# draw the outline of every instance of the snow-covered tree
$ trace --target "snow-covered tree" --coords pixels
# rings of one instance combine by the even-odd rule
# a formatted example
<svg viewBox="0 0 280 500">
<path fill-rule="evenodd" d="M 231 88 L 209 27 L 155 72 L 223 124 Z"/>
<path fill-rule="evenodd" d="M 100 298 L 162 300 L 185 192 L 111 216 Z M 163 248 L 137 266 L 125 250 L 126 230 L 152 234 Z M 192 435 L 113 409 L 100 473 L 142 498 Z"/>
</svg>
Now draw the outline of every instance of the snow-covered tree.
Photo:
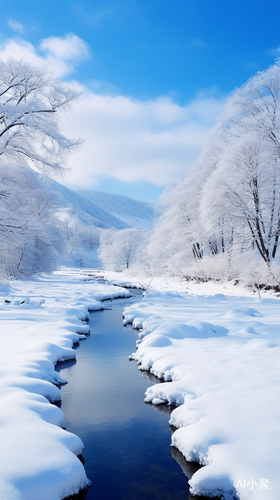
<svg viewBox="0 0 280 500">
<path fill-rule="evenodd" d="M 103 265 L 106 270 L 110 270 L 117 271 L 121 269 L 121 259 L 119 249 L 115 244 L 117 230 L 100 230 L 100 245 L 98 250 L 100 259 Z"/>
<path fill-rule="evenodd" d="M 80 142 L 67 139 L 60 131 L 58 123 L 58 117 L 61 112 L 66 111 L 77 97 L 76 93 L 53 77 L 47 70 L 33 66 L 27 62 L 10 59 L 6 62 L 0 61 L 0 162 L 30 162 L 39 170 L 51 173 L 62 172 L 65 168 L 65 162 L 69 153 Z"/>
<path fill-rule="evenodd" d="M 5 277 L 10 276 L 16 277 L 21 276 L 27 276 L 43 270 L 51 270 L 56 265 L 58 257 L 65 249 L 65 241 L 60 221 L 57 217 L 57 198 L 55 194 L 42 188 L 38 178 L 32 170 L 20 165 L 0 164 L 1 182 L 4 194 L 0 199 L 0 231 L 1 237 L 0 258 L 0 274 Z"/>
<path fill-rule="evenodd" d="M 98 228 L 94 226 L 85 226 L 81 228 L 80 229 L 80 238 L 84 247 L 90 249 L 88 250 L 93 250 L 98 248 L 99 244 L 99 232 L 100 232 L 99 228 Z"/>
<path fill-rule="evenodd" d="M 211 277 L 211 267 L 218 275 L 221 270 L 229 275 L 235 274 L 231 261 L 238 266 L 241 260 L 255 262 L 258 257 L 267 265 L 268 273 L 272 266 L 272 262 L 277 258 L 280 234 L 280 60 L 266 71 L 259 73 L 231 95 L 224 113 L 212 131 L 205 146 L 193 168 L 165 195 L 163 213 L 150 240 L 148 251 L 153 262 L 164 270 L 185 274 L 189 274 L 191 268 L 202 271 Z M 246 254 L 248 258 L 237 258 Z"/>
<path fill-rule="evenodd" d="M 142 243 L 144 238 L 143 235 L 146 231 L 133 228 L 129 229 L 119 230 L 100 230 L 100 240 L 99 255 L 105 269 L 116 271 L 129 268 L 133 262 L 135 262 Z"/>
<path fill-rule="evenodd" d="M 193 168 L 171 188 L 164 193 L 161 203 L 161 215 L 151 236 L 148 248 L 149 260 L 154 261 L 154 265 L 173 273 L 185 274 L 187 267 L 194 262 L 199 262 L 205 255 L 212 254 L 216 254 L 222 245 L 222 238 L 217 236 L 211 235 L 207 236 L 201 223 L 200 214 L 201 191 L 204 184 L 216 167 L 218 154 L 218 148 L 213 146 L 210 140 Z"/>
<path fill-rule="evenodd" d="M 82 267 L 95 267 L 100 265 L 99 259 L 97 254 L 99 245 L 99 236 L 100 228 L 93 226 L 86 226 L 69 210 L 65 209 L 60 212 L 61 224 L 64 236 L 67 242 L 67 253 L 64 255 L 63 264 Z"/>
<path fill-rule="evenodd" d="M 39 271 L 52 269 L 64 246 L 64 238 L 61 224 L 57 216 L 57 201 L 55 195 L 43 188 L 38 177 L 30 168 L 55 175 L 65 171 L 68 154 L 80 143 L 68 139 L 60 132 L 58 120 L 60 113 L 66 111 L 77 97 L 77 93 L 73 91 L 54 78 L 46 69 L 38 68 L 26 62 L 11 59 L 5 62 L 0 62 L 0 233 L 1 237 L 0 260 L 0 273 L 4 276 L 17 276 L 32 274 Z"/>
<path fill-rule="evenodd" d="M 228 103 L 225 113 L 218 126 L 223 132 L 224 143 L 217 167 L 204 187 L 201 205 L 201 209 L 204 226 L 208 231 L 216 229 L 221 219 L 228 231 L 232 232 L 236 244 L 247 247 L 255 247 L 264 261 L 269 264 L 276 256 L 280 232 L 280 66 L 276 64 L 264 72 L 259 73 L 242 87 L 233 93 Z"/>
</svg>

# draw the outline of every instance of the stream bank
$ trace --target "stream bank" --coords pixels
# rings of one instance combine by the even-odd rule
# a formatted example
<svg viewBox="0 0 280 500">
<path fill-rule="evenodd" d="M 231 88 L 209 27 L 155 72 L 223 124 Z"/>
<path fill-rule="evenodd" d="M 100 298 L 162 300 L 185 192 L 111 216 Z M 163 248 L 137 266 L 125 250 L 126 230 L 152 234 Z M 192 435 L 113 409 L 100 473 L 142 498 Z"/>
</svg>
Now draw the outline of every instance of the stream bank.
<svg viewBox="0 0 280 500">
<path fill-rule="evenodd" d="M 178 450 L 170 447 L 170 431 L 168 423 L 171 408 L 164 405 L 156 406 L 143 403 L 146 388 L 160 380 L 147 372 L 140 372 L 135 362 L 128 361 L 128 356 L 135 348 L 138 333 L 130 326 L 123 327 L 122 312 L 124 307 L 141 300 L 142 291 L 132 290 L 132 298 L 106 301 L 106 310 L 91 313 L 89 322 L 91 334 L 77 348 L 77 360 L 58 364 L 56 368 L 69 383 L 61 388 L 62 394 L 62 402 L 61 407 L 65 415 L 65 425 L 67 430 L 78 435 L 84 443 L 83 459 L 87 475 L 92 484 L 87 492 L 82 492 L 73 498 L 81 500 L 105 499 L 110 500 L 173 500 L 189 498 L 188 480 L 185 474 L 191 475 L 200 467 L 196 464 L 188 464 Z"/>
</svg>

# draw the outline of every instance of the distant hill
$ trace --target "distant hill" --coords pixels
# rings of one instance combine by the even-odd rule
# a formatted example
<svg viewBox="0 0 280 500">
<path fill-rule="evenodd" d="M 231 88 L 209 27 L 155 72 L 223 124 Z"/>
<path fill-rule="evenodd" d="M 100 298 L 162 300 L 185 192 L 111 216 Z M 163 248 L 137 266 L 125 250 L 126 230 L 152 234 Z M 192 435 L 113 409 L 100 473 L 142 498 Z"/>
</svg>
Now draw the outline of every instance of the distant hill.
<svg viewBox="0 0 280 500">
<path fill-rule="evenodd" d="M 60 202 L 62 208 L 67 208 L 70 212 L 71 215 L 75 216 L 84 224 L 88 226 L 92 225 L 100 228 L 107 229 L 111 228 L 122 229 L 129 227 L 125 222 L 108 211 L 95 203 L 86 197 L 64 186 L 58 182 L 44 175 L 38 174 L 41 182 L 42 186 L 59 194 Z"/>
<path fill-rule="evenodd" d="M 45 175 L 33 172 L 39 180 L 42 189 L 50 190 L 58 195 L 55 203 L 59 217 L 63 221 L 69 221 L 71 226 L 71 221 L 78 220 L 78 224 L 72 224 L 74 230 L 67 232 L 67 239 L 69 243 L 69 255 L 66 253 L 61 260 L 62 265 L 74 267 L 86 267 L 98 269 L 102 267 L 98 253 L 98 241 L 100 232 L 94 228 L 107 229 L 124 229 L 131 227 L 142 229 L 153 227 L 154 217 L 153 205 L 148 203 L 139 201 L 123 196 L 110 194 L 97 191 L 84 190 L 74 191 Z M 93 231 L 87 229 L 93 226 Z"/>
<path fill-rule="evenodd" d="M 155 216 L 153 205 L 143 201 L 139 201 L 125 196 L 113 194 L 92 190 L 78 190 L 77 193 L 87 200 L 96 205 L 101 209 L 109 212 L 115 217 L 122 220 L 127 226 L 142 228 L 153 228 Z"/>
</svg>

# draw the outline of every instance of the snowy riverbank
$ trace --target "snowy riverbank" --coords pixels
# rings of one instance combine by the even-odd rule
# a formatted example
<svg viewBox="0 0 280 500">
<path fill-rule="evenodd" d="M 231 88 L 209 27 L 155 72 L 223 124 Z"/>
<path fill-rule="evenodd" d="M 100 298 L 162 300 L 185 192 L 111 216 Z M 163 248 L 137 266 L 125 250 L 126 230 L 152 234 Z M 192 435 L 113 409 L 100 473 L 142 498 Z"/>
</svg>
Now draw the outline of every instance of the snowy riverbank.
<svg viewBox="0 0 280 500">
<path fill-rule="evenodd" d="M 1 465 L 0 486 L 0 497 L 4 500 L 60 500 L 66 496 L 77 492 L 88 483 L 83 465 L 77 457 L 82 452 L 83 444 L 79 438 L 63 429 L 64 416 L 61 410 L 49 401 L 60 401 L 60 392 L 56 385 L 64 382 L 54 368 L 56 361 L 75 358 L 75 352 L 71 347 L 89 331 L 89 326 L 81 321 L 88 317 L 88 310 L 97 310 L 105 308 L 99 300 L 128 296 L 130 292 L 113 286 L 84 281 L 85 277 L 71 272 L 63 271 L 50 276 L 44 275 L 35 280 L 10 282 L 0 289 L 0 336 L 1 340 L 0 361 L 0 461 Z"/>
<path fill-rule="evenodd" d="M 125 322 L 140 328 L 138 350 L 132 355 L 141 368 L 164 378 L 167 382 L 149 387 L 145 400 L 156 404 L 171 403 L 179 406 L 171 415 L 170 423 L 177 428 L 172 437 L 172 444 L 178 448 L 188 460 L 200 462 L 206 466 L 196 472 L 190 481 L 193 494 L 221 495 L 230 500 L 236 495 L 242 500 L 276 500 L 280 486 L 278 459 L 280 454 L 279 361 L 280 348 L 279 297 L 271 292 L 261 292 L 262 298 L 238 286 L 206 283 L 195 284 L 172 280 L 155 279 L 150 283 L 118 273 L 105 273 L 105 278 L 124 286 L 150 285 L 143 301 L 125 309 Z M 1 378 L 0 383 L 0 458 L 1 462 L 0 497 L 6 500 L 58 500 L 77 491 L 88 483 L 83 466 L 77 457 L 84 447 L 80 439 L 62 428 L 64 419 L 63 412 L 49 401 L 60 401 L 60 392 L 56 384 L 64 383 L 54 368 L 56 361 L 76 357 L 72 346 L 88 332 L 88 325 L 81 321 L 88 317 L 88 310 L 98 310 L 104 307 L 100 300 L 130 295 L 128 291 L 109 284 L 87 281 L 86 272 L 64 270 L 49 276 L 41 276 L 37 280 L 8 282 L 0 291 Z"/>
<path fill-rule="evenodd" d="M 154 288 L 149 288 L 143 301 L 125 309 L 125 323 L 131 323 L 140 330 L 137 350 L 132 356 L 143 370 L 149 370 L 157 376 L 165 379 L 166 383 L 155 385 L 148 389 L 145 400 L 156 404 L 167 403 L 179 405 L 171 415 L 170 424 L 177 428 L 172 437 L 172 444 L 180 450 L 187 460 L 200 462 L 206 466 L 196 472 L 190 481 L 191 493 L 211 496 L 220 495 L 229 500 L 236 495 L 242 500 L 277 500 L 280 488 L 279 464 L 280 448 L 280 418 L 279 395 L 280 370 L 279 366 L 280 344 L 280 300 L 273 292 L 262 293 L 262 299 L 247 290 L 229 285 L 210 284 L 167 283 L 162 280 L 154 280 Z"/>
</svg>

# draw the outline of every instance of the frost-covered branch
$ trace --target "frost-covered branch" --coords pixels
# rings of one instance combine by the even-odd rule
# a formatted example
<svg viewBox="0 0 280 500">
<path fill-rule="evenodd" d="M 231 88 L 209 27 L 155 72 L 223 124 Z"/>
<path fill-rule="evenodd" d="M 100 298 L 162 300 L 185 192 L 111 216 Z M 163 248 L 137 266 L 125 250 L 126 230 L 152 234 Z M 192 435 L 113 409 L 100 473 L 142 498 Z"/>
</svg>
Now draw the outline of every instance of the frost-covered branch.
<svg viewBox="0 0 280 500">
<path fill-rule="evenodd" d="M 60 131 L 58 121 L 59 113 L 68 110 L 77 98 L 78 94 L 57 80 L 45 69 L 35 67 L 26 62 L 11 59 L 6 62 L 0 62 L 0 155 L 1 161 L 23 161 L 28 158 L 38 170 L 54 173 L 64 172 L 68 155 L 81 141 L 67 139 Z"/>
</svg>

